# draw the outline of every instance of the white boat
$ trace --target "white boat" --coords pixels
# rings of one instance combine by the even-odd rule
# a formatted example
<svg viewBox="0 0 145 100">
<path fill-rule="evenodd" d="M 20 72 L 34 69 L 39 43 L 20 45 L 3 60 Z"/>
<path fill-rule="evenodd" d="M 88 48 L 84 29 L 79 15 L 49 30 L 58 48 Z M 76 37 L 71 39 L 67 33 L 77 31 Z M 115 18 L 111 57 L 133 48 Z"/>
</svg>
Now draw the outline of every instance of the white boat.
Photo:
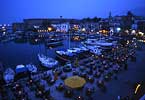
<svg viewBox="0 0 145 100">
<path fill-rule="evenodd" d="M 56 67 L 58 65 L 58 61 L 52 58 L 50 58 L 42 54 L 38 54 L 38 56 L 39 60 L 44 67 L 51 68 Z"/>
<path fill-rule="evenodd" d="M 92 39 L 87 39 L 84 43 L 84 44 L 89 45 L 95 46 L 93 45 L 100 46 L 111 46 L 115 45 L 111 42 L 107 42 L 106 40 L 102 40 Z"/>
<path fill-rule="evenodd" d="M 37 67 L 36 66 L 32 64 L 28 64 L 27 66 L 26 64 L 26 67 L 30 73 L 37 73 Z"/>
<path fill-rule="evenodd" d="M 4 79 L 7 84 L 13 82 L 14 81 L 15 73 L 13 69 L 9 68 L 5 70 L 7 71 L 4 72 Z"/>
<path fill-rule="evenodd" d="M 89 46 L 95 46 L 100 49 L 105 50 L 111 50 L 115 45 L 116 47 L 116 42 L 112 41 L 113 42 L 108 42 L 106 38 L 106 40 L 104 39 L 96 40 L 98 39 L 89 39 L 84 42 L 81 43 L 86 47 Z"/>
<path fill-rule="evenodd" d="M 86 46 L 86 49 L 87 47 L 90 51 L 92 53 L 96 55 L 101 55 L 102 54 L 101 51 L 103 50 L 98 47 L 100 46 Z"/>
<path fill-rule="evenodd" d="M 17 65 L 15 70 L 16 72 L 16 74 L 23 73 L 28 71 L 27 68 L 23 65 Z"/>
<path fill-rule="evenodd" d="M 96 42 L 99 40 L 95 39 L 87 39 L 84 43 L 83 41 L 84 44 L 89 45 L 96 45 Z"/>
<path fill-rule="evenodd" d="M 86 48 L 84 47 L 81 47 L 77 48 L 72 48 L 62 51 L 62 50 L 60 51 L 56 51 L 56 55 L 60 60 L 65 61 L 65 62 L 70 61 L 75 58 L 77 58 L 75 57 L 79 55 L 82 56 L 80 55 L 85 54 L 89 52 L 90 51 Z"/>
</svg>

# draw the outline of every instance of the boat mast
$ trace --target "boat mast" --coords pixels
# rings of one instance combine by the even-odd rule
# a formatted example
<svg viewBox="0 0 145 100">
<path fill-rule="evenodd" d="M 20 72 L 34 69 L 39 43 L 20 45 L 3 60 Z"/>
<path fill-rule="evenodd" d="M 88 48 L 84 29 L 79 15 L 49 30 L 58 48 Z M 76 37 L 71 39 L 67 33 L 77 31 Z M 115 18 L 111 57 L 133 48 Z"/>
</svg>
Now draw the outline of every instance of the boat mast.
<svg viewBox="0 0 145 100">
<path fill-rule="evenodd" d="M 69 50 L 70 48 L 70 31 L 69 33 Z"/>
</svg>

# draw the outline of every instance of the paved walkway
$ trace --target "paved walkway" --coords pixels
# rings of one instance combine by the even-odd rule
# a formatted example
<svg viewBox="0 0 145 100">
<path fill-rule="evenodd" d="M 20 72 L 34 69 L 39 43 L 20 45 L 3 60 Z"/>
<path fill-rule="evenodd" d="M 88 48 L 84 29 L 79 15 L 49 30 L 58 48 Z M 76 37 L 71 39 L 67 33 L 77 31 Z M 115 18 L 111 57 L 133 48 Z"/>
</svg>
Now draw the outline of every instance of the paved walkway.
<svg viewBox="0 0 145 100">
<path fill-rule="evenodd" d="M 93 96 L 94 99 L 92 100 L 117 100 L 117 96 L 119 95 L 123 97 L 127 96 L 131 96 L 133 92 L 133 88 L 135 84 L 136 83 L 142 81 L 144 81 L 145 83 L 145 46 L 143 46 L 143 50 L 141 51 L 137 51 L 137 61 L 135 62 L 129 62 L 128 61 L 129 67 L 127 71 L 123 71 L 118 74 L 118 80 L 113 80 L 109 82 L 105 85 L 107 85 L 107 91 L 106 93 L 102 93 L 99 91 L 96 92 Z M 144 93 L 145 95 L 145 91 L 144 89 Z"/>
</svg>

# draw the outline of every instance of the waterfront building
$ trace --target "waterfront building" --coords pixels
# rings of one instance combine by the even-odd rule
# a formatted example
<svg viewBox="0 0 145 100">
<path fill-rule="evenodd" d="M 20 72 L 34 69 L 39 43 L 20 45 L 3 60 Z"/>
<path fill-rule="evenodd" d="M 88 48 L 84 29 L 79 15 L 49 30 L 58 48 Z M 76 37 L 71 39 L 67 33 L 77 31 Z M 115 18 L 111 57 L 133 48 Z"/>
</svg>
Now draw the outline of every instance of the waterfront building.
<svg viewBox="0 0 145 100">
<path fill-rule="evenodd" d="M 70 27 L 70 23 L 76 21 L 75 19 L 61 19 L 63 18 L 59 19 L 60 18 L 56 19 L 24 19 L 24 24 L 26 25 L 25 30 L 29 29 L 33 29 L 35 27 L 42 27 L 51 26 L 55 28 L 56 32 L 68 32 L 68 31 Z"/>
<path fill-rule="evenodd" d="M 12 27 L 13 32 L 20 31 L 24 31 L 25 29 L 25 24 L 23 23 L 14 23 L 13 22 Z"/>
<path fill-rule="evenodd" d="M 68 32 L 69 30 L 70 25 L 69 22 L 63 23 L 57 22 L 59 23 L 54 23 L 51 25 L 55 28 L 56 32 Z"/>
</svg>

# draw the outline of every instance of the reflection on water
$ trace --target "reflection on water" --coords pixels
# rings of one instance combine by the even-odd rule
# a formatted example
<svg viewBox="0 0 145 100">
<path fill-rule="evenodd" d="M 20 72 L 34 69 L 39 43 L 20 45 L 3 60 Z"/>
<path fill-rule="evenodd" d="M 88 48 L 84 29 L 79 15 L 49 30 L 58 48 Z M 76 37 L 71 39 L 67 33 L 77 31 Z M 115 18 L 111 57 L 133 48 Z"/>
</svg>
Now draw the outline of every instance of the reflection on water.
<svg viewBox="0 0 145 100">
<path fill-rule="evenodd" d="M 68 48 L 69 46 L 68 39 L 67 39 L 63 41 L 64 46 L 55 47 L 57 48 L 53 48 L 49 47 L 51 48 L 45 47 L 45 45 L 44 44 L 40 44 L 34 45 L 33 43 L 33 45 L 28 42 L 16 43 L 16 42 L 0 43 L 0 62 L 2 62 L 3 63 L 5 68 L 9 67 L 14 68 L 15 68 L 16 65 L 21 64 L 25 64 L 32 63 L 38 65 L 39 63 L 37 56 L 38 53 L 42 53 L 49 56 L 50 57 L 55 58 L 56 54 L 55 56 L 55 51 L 58 50 L 64 50 Z M 76 47 L 81 44 L 77 42 L 71 42 L 70 44 L 71 46 L 69 47 Z"/>
</svg>

